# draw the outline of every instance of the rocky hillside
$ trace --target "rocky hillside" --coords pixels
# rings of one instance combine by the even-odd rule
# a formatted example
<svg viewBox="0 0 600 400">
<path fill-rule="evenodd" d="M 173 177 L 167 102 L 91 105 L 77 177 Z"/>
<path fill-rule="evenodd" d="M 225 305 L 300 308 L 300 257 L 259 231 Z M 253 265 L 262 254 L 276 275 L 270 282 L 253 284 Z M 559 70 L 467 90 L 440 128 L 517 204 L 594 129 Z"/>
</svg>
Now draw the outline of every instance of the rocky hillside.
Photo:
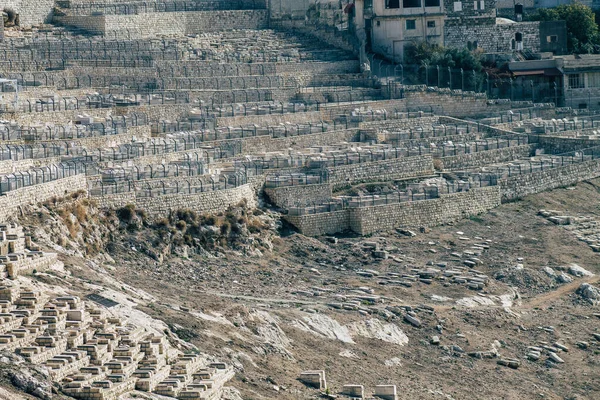
<svg viewBox="0 0 600 400">
<path fill-rule="evenodd" d="M 127 207 L 117 210 L 100 210 L 81 193 L 24 210 L 18 218 L 38 243 L 59 253 L 65 269 L 34 273 L 33 279 L 45 285 L 66 287 L 77 294 L 101 293 L 134 312 L 165 323 L 166 330 L 203 353 L 231 363 L 236 370 L 233 385 L 244 399 L 315 398 L 319 394 L 296 379 L 303 370 L 325 369 L 332 394 L 348 383 L 363 384 L 368 394 L 376 384 L 397 384 L 410 399 L 467 399 L 475 389 L 483 399 L 563 398 L 593 399 L 600 390 L 597 371 L 600 351 L 600 323 L 597 256 L 588 242 L 599 230 L 595 230 L 600 196 L 596 181 L 537 195 L 499 208 L 484 216 L 422 232 L 402 231 L 369 238 L 346 236 L 315 238 L 285 233 L 277 214 L 266 208 L 251 211 L 242 203 L 219 215 L 197 215 L 184 209 L 164 219 L 150 221 L 142 211 Z M 9 370 L 4 369 L 3 380 L 22 390 L 32 392 Z"/>
</svg>

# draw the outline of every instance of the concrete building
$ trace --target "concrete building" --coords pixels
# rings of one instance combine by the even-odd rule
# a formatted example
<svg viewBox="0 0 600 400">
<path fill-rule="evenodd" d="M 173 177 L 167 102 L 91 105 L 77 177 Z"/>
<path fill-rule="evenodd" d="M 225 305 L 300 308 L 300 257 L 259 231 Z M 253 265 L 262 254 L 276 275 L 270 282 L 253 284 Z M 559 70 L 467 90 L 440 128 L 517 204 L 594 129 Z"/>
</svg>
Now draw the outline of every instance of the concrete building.
<svg viewBox="0 0 600 400">
<path fill-rule="evenodd" d="M 365 2 L 365 10 L 364 17 L 366 21 L 365 25 L 372 50 L 378 53 L 386 55 L 399 62 L 403 59 L 404 49 L 407 44 L 423 41 L 442 45 L 444 40 L 443 34 L 444 18 L 444 4 L 439 0 L 373 0 Z"/>
<path fill-rule="evenodd" d="M 364 29 L 367 49 L 399 62 L 403 62 L 406 45 L 417 42 L 428 42 L 454 48 L 467 48 L 471 50 L 479 50 L 485 53 L 501 53 L 524 52 L 528 53 L 547 52 L 563 55 L 566 51 L 566 27 L 564 23 L 520 22 L 504 18 L 496 18 L 496 0 L 457 1 L 451 0 L 355 0 L 355 26 L 358 33 Z"/>
<path fill-rule="evenodd" d="M 552 91 L 557 98 L 558 104 L 578 109 L 600 109 L 600 55 L 567 55 L 569 56 L 554 57 L 549 59 L 514 62 L 508 65 L 515 78 L 516 86 L 519 86 L 519 82 L 525 80 L 532 83 L 541 94 L 542 87 Z"/>
</svg>

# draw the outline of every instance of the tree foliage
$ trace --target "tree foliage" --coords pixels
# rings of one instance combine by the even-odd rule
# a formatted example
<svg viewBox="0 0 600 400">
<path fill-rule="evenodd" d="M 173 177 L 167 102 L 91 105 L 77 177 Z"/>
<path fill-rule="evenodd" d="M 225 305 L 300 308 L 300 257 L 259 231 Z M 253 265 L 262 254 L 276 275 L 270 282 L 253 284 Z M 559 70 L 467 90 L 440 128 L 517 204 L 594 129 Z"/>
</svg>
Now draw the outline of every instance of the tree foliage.
<svg viewBox="0 0 600 400">
<path fill-rule="evenodd" d="M 595 20 L 595 15 L 591 8 L 578 2 L 562 5 L 552 8 L 541 8 L 534 14 L 528 18 L 533 21 L 556 21 L 563 20 L 566 22 L 567 36 L 567 45 L 569 51 L 577 54 L 597 52 L 599 40 L 598 26 Z"/>
<path fill-rule="evenodd" d="M 405 50 L 405 61 L 409 64 L 426 65 L 438 65 L 441 67 L 449 67 L 453 69 L 463 68 L 465 70 L 473 70 L 478 72 L 482 70 L 482 65 L 480 59 L 477 53 L 465 49 L 449 48 L 445 48 L 436 44 L 432 44 L 424 42 L 420 42 L 408 46 Z"/>
</svg>

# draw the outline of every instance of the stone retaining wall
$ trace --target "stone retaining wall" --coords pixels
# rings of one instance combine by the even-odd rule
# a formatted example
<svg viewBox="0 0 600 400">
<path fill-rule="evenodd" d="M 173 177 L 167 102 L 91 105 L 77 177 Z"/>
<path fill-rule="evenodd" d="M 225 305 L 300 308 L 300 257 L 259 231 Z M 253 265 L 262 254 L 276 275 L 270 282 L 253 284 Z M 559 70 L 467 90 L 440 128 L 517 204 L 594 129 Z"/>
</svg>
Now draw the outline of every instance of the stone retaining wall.
<svg viewBox="0 0 600 400">
<path fill-rule="evenodd" d="M 303 234 L 307 236 L 319 236 L 327 234 L 333 234 L 346 231 L 350 228 L 349 215 L 349 209 L 331 212 L 297 216 L 285 215 L 284 219 L 294 226 Z"/>
<path fill-rule="evenodd" d="M 160 35 L 169 35 L 184 36 L 190 34 L 200 34 L 204 32 L 211 32 L 238 29 L 263 29 L 268 27 L 268 10 L 223 10 L 219 11 L 162 12 L 131 15 L 54 16 L 55 23 L 77 27 L 98 35 L 119 33 L 125 38 L 137 38 L 154 37 Z"/>
<path fill-rule="evenodd" d="M 45 201 L 53 197 L 62 197 L 66 194 L 75 192 L 81 190 L 87 190 L 87 183 L 85 175 L 76 175 L 73 176 L 41 184 L 22 188 L 12 191 L 6 193 L 6 195 L 0 196 L 0 221 L 5 221 L 10 217 L 15 216 L 19 207 Z"/>
<path fill-rule="evenodd" d="M 106 195 L 93 197 L 97 202 L 98 206 L 104 208 L 119 208 L 129 204 L 135 205 L 137 209 L 142 209 L 152 218 L 168 216 L 172 212 L 181 209 L 189 209 L 199 213 L 216 213 L 226 211 L 229 206 L 234 206 L 246 199 L 249 208 L 256 208 L 258 205 L 258 197 L 257 193 L 259 189 L 264 183 L 264 177 L 255 177 L 251 182 L 234 188 L 193 194 L 172 194 L 150 197 L 136 197 L 135 192 Z"/>
<path fill-rule="evenodd" d="M 51 19 L 55 0 L 3 0 L 0 8 L 10 8 L 17 12 L 19 15 L 20 26 L 25 27 L 29 27 L 33 25 L 38 25 L 42 23 L 47 22 Z"/>
<path fill-rule="evenodd" d="M 12 160 L 4 160 L 0 161 L 0 174 L 9 174 L 14 172 L 19 171 L 27 170 L 31 168 L 45 166 L 51 164 L 58 163 L 61 161 L 61 157 L 48 157 L 50 158 L 30 159 L 25 159 L 16 161 Z"/>
<path fill-rule="evenodd" d="M 302 233 L 309 236 L 317 236 L 336 233 L 351 230 L 358 234 L 365 235 L 401 227 L 429 227 L 453 222 L 463 218 L 483 213 L 501 204 L 500 186 L 473 189 L 467 192 L 456 193 L 448 195 L 441 195 L 440 198 L 435 199 L 375 206 L 354 208 L 332 212 L 294 216 L 288 215 L 283 217 Z"/>
<path fill-rule="evenodd" d="M 265 188 L 265 193 L 273 204 L 284 209 L 287 209 L 291 207 L 299 207 L 308 206 L 314 203 L 319 204 L 330 200 L 332 196 L 331 186 L 328 184 L 314 184 L 310 185 L 306 185 L 288 186 L 276 188 Z"/>
<path fill-rule="evenodd" d="M 268 151 L 282 151 L 291 148 L 305 148 L 313 146 L 329 145 L 344 142 L 351 142 L 358 141 L 358 129 L 349 129 L 312 134 L 277 138 L 273 138 L 270 136 L 260 136 L 242 139 L 242 150 L 244 154 L 253 153 L 262 153 Z"/>
<path fill-rule="evenodd" d="M 557 136 L 543 135 L 535 135 L 531 134 L 529 137 L 529 141 L 536 144 L 540 148 L 544 149 L 546 153 L 553 154 L 562 154 L 600 145 L 600 140 L 596 139 L 570 138 Z"/>
<path fill-rule="evenodd" d="M 518 199 L 533 194 L 556 188 L 569 186 L 585 180 L 596 178 L 600 176 L 600 159 L 584 162 L 521 175 L 513 176 L 499 182 L 502 194 L 502 202 L 506 202 Z"/>
<path fill-rule="evenodd" d="M 232 126 L 252 125 L 255 124 L 261 126 L 269 126 L 278 125 L 282 123 L 298 124 L 303 123 L 316 123 L 321 122 L 321 113 L 317 111 L 311 111 L 307 112 L 303 112 L 279 114 L 257 115 L 226 117 L 216 117 L 217 126 L 223 127 Z"/>
<path fill-rule="evenodd" d="M 286 31 L 293 30 L 310 36 L 333 47 L 356 53 L 358 53 L 358 41 L 349 34 L 339 31 L 332 27 L 323 26 L 308 22 L 304 19 L 280 19 L 274 20 L 273 18 L 270 22 L 271 28 Z"/>
<path fill-rule="evenodd" d="M 350 229 L 362 235 L 389 230 L 399 227 L 430 227 L 452 222 L 471 216 L 483 213 L 501 204 L 499 186 L 474 189 L 467 192 L 463 192 L 446 195 L 442 195 L 437 199 L 426 200 L 368 207 L 363 207 L 350 209 Z"/>
<path fill-rule="evenodd" d="M 362 182 L 389 181 L 431 175 L 434 171 L 433 161 L 431 155 L 422 155 L 424 156 L 404 157 L 387 160 L 368 162 L 330 167 L 327 170 L 330 184 L 332 185 L 334 190 L 349 184 L 354 184 Z"/>
<path fill-rule="evenodd" d="M 467 154 L 463 154 L 455 156 L 444 157 L 440 158 L 441 163 L 440 168 L 446 170 L 459 170 L 468 168 L 484 166 L 496 163 L 504 162 L 529 157 L 534 147 L 533 145 L 523 145 L 519 146 L 515 146 Z"/>
</svg>

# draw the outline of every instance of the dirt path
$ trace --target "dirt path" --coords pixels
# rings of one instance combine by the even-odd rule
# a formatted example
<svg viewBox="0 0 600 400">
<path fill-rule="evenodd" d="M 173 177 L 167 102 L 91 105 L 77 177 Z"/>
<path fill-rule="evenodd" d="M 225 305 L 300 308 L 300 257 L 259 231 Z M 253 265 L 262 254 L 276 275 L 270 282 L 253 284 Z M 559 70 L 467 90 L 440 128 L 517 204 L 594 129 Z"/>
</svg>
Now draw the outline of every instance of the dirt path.
<svg viewBox="0 0 600 400">
<path fill-rule="evenodd" d="M 523 301 L 521 308 L 532 308 L 541 306 L 545 304 L 549 304 L 558 298 L 566 294 L 571 292 L 575 292 L 579 286 L 583 283 L 588 283 L 592 284 L 596 283 L 600 280 L 600 276 L 591 276 L 589 277 L 585 277 L 580 279 L 576 279 L 572 282 L 561 286 L 557 289 L 543 294 L 537 295 L 536 297 L 532 298 L 527 301 Z"/>
</svg>

